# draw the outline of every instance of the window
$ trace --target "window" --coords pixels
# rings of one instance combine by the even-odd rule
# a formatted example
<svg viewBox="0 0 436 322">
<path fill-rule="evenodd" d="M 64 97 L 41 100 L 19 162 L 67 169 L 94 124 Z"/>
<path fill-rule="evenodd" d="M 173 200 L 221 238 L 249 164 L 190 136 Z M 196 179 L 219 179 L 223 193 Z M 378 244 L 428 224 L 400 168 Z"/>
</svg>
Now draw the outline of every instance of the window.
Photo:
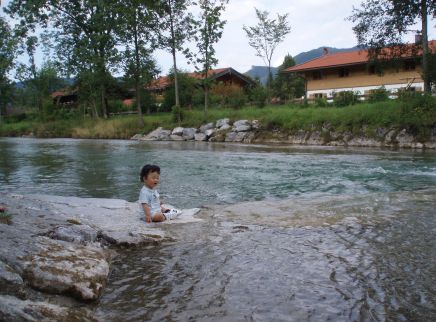
<svg viewBox="0 0 436 322">
<path fill-rule="evenodd" d="M 404 70 L 415 70 L 416 66 L 416 62 L 413 60 L 405 60 L 404 63 Z"/>
<path fill-rule="evenodd" d="M 312 74 L 313 80 L 317 80 L 322 79 L 322 75 L 321 71 L 314 71 Z"/>
<path fill-rule="evenodd" d="M 383 77 L 384 73 L 382 66 L 374 64 L 372 64 L 368 66 L 368 72 L 370 75 L 374 75 L 376 74 L 381 77 L 382 75 Z"/>
<path fill-rule="evenodd" d="M 348 77 L 349 75 L 349 69 L 345 68 L 341 68 L 339 71 L 339 77 Z"/>
<path fill-rule="evenodd" d="M 314 93 L 313 96 L 316 100 L 317 99 L 321 98 L 326 97 L 326 94 L 320 93 Z"/>
</svg>

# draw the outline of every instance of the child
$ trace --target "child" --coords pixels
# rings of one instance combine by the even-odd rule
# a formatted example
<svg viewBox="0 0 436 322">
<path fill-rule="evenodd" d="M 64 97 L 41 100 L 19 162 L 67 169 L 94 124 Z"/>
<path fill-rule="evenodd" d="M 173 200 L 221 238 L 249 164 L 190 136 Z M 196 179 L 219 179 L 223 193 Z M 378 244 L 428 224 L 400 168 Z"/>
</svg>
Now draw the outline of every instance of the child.
<svg viewBox="0 0 436 322">
<path fill-rule="evenodd" d="M 145 218 L 147 223 L 154 222 L 160 222 L 178 217 L 181 213 L 180 211 L 173 209 L 167 209 L 162 206 L 159 195 L 158 191 L 155 189 L 159 182 L 160 178 L 160 167 L 156 165 L 152 165 L 146 164 L 142 169 L 140 175 L 140 180 L 144 185 L 140 191 L 139 200 L 141 213 L 145 213 Z"/>
</svg>

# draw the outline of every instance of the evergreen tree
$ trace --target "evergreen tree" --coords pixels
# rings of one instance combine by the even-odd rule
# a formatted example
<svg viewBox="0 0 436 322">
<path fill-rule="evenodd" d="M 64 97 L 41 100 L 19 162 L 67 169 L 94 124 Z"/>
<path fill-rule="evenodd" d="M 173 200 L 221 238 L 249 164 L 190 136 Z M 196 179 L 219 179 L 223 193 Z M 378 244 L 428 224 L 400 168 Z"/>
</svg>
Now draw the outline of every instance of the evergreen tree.
<svg viewBox="0 0 436 322">
<path fill-rule="evenodd" d="M 304 80 L 300 77 L 295 76 L 290 73 L 284 73 L 283 71 L 288 68 L 295 66 L 295 62 L 291 55 L 286 55 L 282 64 L 278 68 L 278 72 L 273 84 L 274 95 L 282 100 L 290 100 L 293 98 L 300 97 L 304 95 L 305 88 L 304 87 Z"/>
</svg>

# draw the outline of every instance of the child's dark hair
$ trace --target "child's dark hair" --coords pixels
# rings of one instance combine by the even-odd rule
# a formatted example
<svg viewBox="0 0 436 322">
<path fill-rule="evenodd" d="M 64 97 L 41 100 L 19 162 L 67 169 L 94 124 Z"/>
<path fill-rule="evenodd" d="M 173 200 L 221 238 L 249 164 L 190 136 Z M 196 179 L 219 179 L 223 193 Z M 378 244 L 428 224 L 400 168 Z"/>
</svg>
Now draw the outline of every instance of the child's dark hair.
<svg viewBox="0 0 436 322">
<path fill-rule="evenodd" d="M 154 165 L 146 164 L 142 169 L 140 173 L 140 181 L 143 182 L 143 178 L 148 176 L 148 174 L 152 172 L 156 172 L 160 174 L 160 167 L 156 165 Z"/>
</svg>

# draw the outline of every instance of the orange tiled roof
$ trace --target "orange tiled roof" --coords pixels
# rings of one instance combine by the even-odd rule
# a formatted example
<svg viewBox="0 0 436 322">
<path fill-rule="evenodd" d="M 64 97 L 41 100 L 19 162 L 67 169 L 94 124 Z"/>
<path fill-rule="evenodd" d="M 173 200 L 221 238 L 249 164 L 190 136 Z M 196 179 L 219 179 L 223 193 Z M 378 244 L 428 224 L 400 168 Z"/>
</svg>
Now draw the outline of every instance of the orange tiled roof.
<svg viewBox="0 0 436 322">
<path fill-rule="evenodd" d="M 58 97 L 62 97 L 64 96 L 76 94 L 77 90 L 77 88 L 72 90 L 66 89 L 62 89 L 54 92 L 49 95 L 54 99 Z"/>
<path fill-rule="evenodd" d="M 146 89 L 151 90 L 164 89 L 170 85 L 171 81 L 170 77 L 166 76 L 162 76 L 150 82 L 148 86 L 146 86 Z M 231 68 L 221 68 L 219 69 L 213 69 L 208 71 L 208 77 L 218 74 L 230 69 Z M 201 73 L 195 72 L 191 73 L 187 73 L 186 75 L 192 78 L 199 79 L 203 79 L 204 77 L 205 76 Z"/>
<path fill-rule="evenodd" d="M 313 70 L 325 68 L 345 66 L 361 64 L 364 64 L 368 62 L 368 50 L 355 50 L 357 51 L 327 54 L 298 65 L 288 68 L 283 71 L 288 72 L 293 72 Z M 436 50 L 436 39 L 429 42 L 430 51 L 435 52 Z M 412 52 L 411 52 L 400 55 L 403 57 L 411 57 L 413 56 Z M 392 51 L 392 48 L 384 49 L 385 54 L 387 54 L 386 50 L 387 51 Z M 419 51 L 418 55 L 422 53 Z"/>
</svg>

